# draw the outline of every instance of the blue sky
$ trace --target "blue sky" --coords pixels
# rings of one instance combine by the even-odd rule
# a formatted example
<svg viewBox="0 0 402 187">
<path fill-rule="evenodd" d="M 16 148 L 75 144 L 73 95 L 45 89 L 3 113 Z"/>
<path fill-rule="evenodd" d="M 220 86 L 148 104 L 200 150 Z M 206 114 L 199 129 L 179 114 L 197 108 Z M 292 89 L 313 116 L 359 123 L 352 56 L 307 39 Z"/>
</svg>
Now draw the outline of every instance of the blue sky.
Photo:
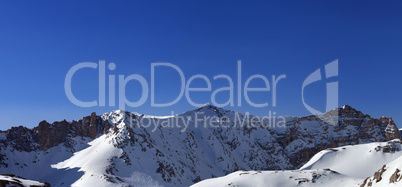
<svg viewBox="0 0 402 187">
<path fill-rule="evenodd" d="M 52 121 L 79 119 L 93 112 L 102 113 L 117 109 L 117 107 L 100 107 L 82 108 L 74 105 L 68 100 L 64 91 L 64 80 L 69 69 L 80 62 L 97 62 L 104 59 L 108 63 L 113 62 L 117 65 L 115 71 L 106 71 L 107 75 L 125 75 L 138 74 L 150 81 L 151 62 L 169 62 L 175 64 L 184 72 L 186 79 L 196 74 L 203 74 L 211 80 L 212 90 L 227 85 L 226 81 L 213 80 L 213 76 L 223 74 L 236 78 L 237 60 L 242 60 L 242 85 L 250 75 L 260 74 L 269 78 L 273 75 L 286 74 L 287 78 L 280 81 L 277 90 L 277 106 L 273 107 L 271 102 L 272 92 L 249 94 L 254 102 L 269 102 L 269 107 L 254 108 L 243 101 L 243 105 L 223 108 L 263 115 L 271 111 L 281 115 L 291 115 L 302 116 L 310 114 L 301 101 L 301 87 L 305 78 L 317 69 L 334 60 L 339 58 L 339 75 L 329 81 L 339 81 L 339 106 L 348 104 L 374 117 L 388 116 L 393 117 L 398 126 L 402 128 L 402 76 L 400 72 L 402 59 L 402 3 L 395 1 L 384 3 L 369 1 L 279 1 L 272 2 L 254 1 L 250 2 L 232 1 L 121 1 L 117 4 L 110 1 L 0 1 L 0 110 L 2 118 L 0 126 L 2 130 L 19 125 L 33 127 L 43 120 Z M 180 89 L 178 73 L 168 68 L 161 68 L 156 70 L 156 101 L 168 102 L 178 95 Z M 96 69 L 79 70 L 73 81 L 72 89 L 77 98 L 88 101 L 98 99 L 98 75 Z M 181 113 L 194 108 L 183 98 L 175 105 L 163 108 L 151 107 L 149 96 L 147 102 L 139 108 L 126 108 L 130 111 L 155 115 L 170 115 L 171 111 Z M 306 102 L 318 109 L 325 110 L 325 79 L 306 88 Z M 139 98 L 141 88 L 138 83 L 133 82 L 126 85 L 126 96 L 133 101 Z M 210 92 L 192 94 L 193 100 L 202 103 L 210 102 Z M 195 81 L 193 86 L 206 86 L 203 81 Z M 229 97 L 222 92 L 219 98 L 223 101 Z M 250 85 L 261 86 L 262 82 L 257 80 Z"/>
</svg>

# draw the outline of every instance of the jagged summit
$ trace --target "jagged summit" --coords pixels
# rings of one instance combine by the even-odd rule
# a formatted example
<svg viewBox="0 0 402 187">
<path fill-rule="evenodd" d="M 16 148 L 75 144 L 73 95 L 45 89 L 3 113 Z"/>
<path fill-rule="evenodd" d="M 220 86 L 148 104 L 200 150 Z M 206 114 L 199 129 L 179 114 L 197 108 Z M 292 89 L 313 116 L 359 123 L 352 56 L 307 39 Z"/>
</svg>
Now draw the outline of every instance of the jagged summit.
<svg viewBox="0 0 402 187">
<path fill-rule="evenodd" d="M 348 105 L 344 105 L 343 107 L 336 108 L 332 110 L 325 113 L 324 116 L 334 116 L 346 118 L 362 118 L 369 117 L 371 116 L 367 115 L 364 114 L 360 111 Z"/>
<path fill-rule="evenodd" d="M 367 115 L 363 114 L 361 111 L 357 110 L 354 108 L 348 105 L 347 105 L 343 106 L 344 107 L 338 109 L 341 116 L 343 117 L 356 118 L 360 118 L 367 117 Z"/>
</svg>

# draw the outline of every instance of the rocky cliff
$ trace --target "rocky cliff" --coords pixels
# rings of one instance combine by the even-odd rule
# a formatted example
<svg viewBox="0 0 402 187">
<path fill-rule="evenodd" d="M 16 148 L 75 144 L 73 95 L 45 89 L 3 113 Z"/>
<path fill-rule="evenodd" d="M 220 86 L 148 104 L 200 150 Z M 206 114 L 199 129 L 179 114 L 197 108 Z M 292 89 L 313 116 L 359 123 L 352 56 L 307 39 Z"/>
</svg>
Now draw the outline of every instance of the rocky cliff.
<svg viewBox="0 0 402 187">
<path fill-rule="evenodd" d="M 27 152 L 39 149 L 44 150 L 58 145 L 62 143 L 67 143 L 69 138 L 78 136 L 83 137 L 88 137 L 92 139 L 96 138 L 99 135 L 107 131 L 110 126 L 107 121 L 103 121 L 96 113 L 93 113 L 89 116 L 87 116 L 82 119 L 77 121 L 67 122 L 66 120 L 58 122 L 55 122 L 51 124 L 46 121 L 40 122 L 38 126 L 31 129 L 21 126 L 17 127 L 13 127 L 10 129 L 5 131 L 6 135 L 6 139 L 1 140 L 2 143 L 5 144 L 11 143 L 14 148 L 21 151 L 27 151 Z"/>
</svg>

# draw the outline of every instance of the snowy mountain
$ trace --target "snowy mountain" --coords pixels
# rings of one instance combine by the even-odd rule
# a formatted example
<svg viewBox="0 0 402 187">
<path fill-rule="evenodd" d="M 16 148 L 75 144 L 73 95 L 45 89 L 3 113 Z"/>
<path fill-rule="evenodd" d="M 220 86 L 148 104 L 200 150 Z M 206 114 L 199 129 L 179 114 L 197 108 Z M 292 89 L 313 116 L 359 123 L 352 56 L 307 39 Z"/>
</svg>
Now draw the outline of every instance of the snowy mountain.
<svg viewBox="0 0 402 187">
<path fill-rule="evenodd" d="M 13 175 L 3 174 L 4 175 L 0 175 L 0 186 L 5 187 L 15 187 L 22 186 L 43 187 L 50 187 L 50 184 L 45 182 L 41 182 L 29 180 L 18 176 Z"/>
<path fill-rule="evenodd" d="M 191 187 L 203 187 L 214 186 L 218 187 L 229 186 L 245 187 L 246 186 L 260 187 L 268 185 L 273 187 L 290 186 L 358 186 L 400 186 L 401 176 L 400 170 L 402 167 L 402 143 L 398 138 L 389 142 L 361 144 L 362 145 L 352 145 L 335 148 L 330 148 L 322 151 L 317 154 L 306 164 L 298 170 L 272 171 L 239 171 L 223 177 L 213 179 L 209 179 L 199 182 Z M 373 177 L 367 177 L 374 175 Z"/>
<path fill-rule="evenodd" d="M 322 168 L 319 161 L 326 158 L 329 153 L 323 154 L 313 165 L 310 161 L 308 166 L 304 166 L 315 154 L 324 149 L 375 142 L 383 142 L 399 137 L 399 131 L 391 118 L 375 119 L 348 106 L 335 109 L 321 116 L 293 117 L 278 117 L 264 118 L 260 121 L 250 120 L 257 116 L 226 110 L 209 105 L 175 116 L 156 117 L 122 111 L 113 111 L 99 116 L 94 113 L 80 120 L 69 122 L 65 121 L 50 123 L 43 121 L 35 128 L 16 127 L 0 132 L 0 172 L 12 174 L 50 183 L 54 186 L 86 186 L 90 185 L 115 186 L 188 186 L 205 179 L 220 177 L 239 170 L 294 170 L 290 171 L 257 172 L 258 176 L 280 173 L 282 178 L 290 178 L 289 174 L 298 174 L 295 178 L 306 178 L 312 181 L 311 176 L 325 176 L 348 177 L 352 181 L 357 180 L 348 173 L 334 172 L 331 167 Z M 271 122 L 283 120 L 283 125 L 277 126 Z M 311 168 L 307 170 L 295 170 L 303 166 Z M 353 154 L 346 151 L 344 154 Z"/>
</svg>

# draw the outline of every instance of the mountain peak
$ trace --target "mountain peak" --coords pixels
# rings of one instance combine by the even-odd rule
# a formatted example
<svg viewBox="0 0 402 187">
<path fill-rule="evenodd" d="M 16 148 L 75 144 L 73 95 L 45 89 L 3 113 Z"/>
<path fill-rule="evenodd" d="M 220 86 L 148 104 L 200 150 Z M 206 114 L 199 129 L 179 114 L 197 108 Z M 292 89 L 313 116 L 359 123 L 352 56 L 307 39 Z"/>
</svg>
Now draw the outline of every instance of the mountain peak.
<svg viewBox="0 0 402 187">
<path fill-rule="evenodd" d="M 342 106 L 344 107 L 338 108 L 346 111 L 348 111 L 361 112 L 351 106 L 346 104 L 347 105 Z"/>
<path fill-rule="evenodd" d="M 323 115 L 326 116 L 340 116 L 346 118 L 363 118 L 367 116 L 369 116 L 362 113 L 362 112 L 348 105 L 344 105 L 343 107 L 333 109 L 333 110 L 329 111 Z"/>
<path fill-rule="evenodd" d="M 217 108 L 217 107 L 208 103 L 206 104 L 205 104 L 199 108 Z"/>
<path fill-rule="evenodd" d="M 195 110 L 195 111 L 199 112 L 198 111 L 210 112 L 218 114 L 223 113 L 224 113 L 225 110 L 216 106 L 210 104 L 206 104 L 201 107 Z"/>
<path fill-rule="evenodd" d="M 356 118 L 361 118 L 365 116 L 361 111 L 357 110 L 354 108 L 348 105 L 344 105 L 340 110 L 340 114 L 345 117 Z"/>
</svg>

